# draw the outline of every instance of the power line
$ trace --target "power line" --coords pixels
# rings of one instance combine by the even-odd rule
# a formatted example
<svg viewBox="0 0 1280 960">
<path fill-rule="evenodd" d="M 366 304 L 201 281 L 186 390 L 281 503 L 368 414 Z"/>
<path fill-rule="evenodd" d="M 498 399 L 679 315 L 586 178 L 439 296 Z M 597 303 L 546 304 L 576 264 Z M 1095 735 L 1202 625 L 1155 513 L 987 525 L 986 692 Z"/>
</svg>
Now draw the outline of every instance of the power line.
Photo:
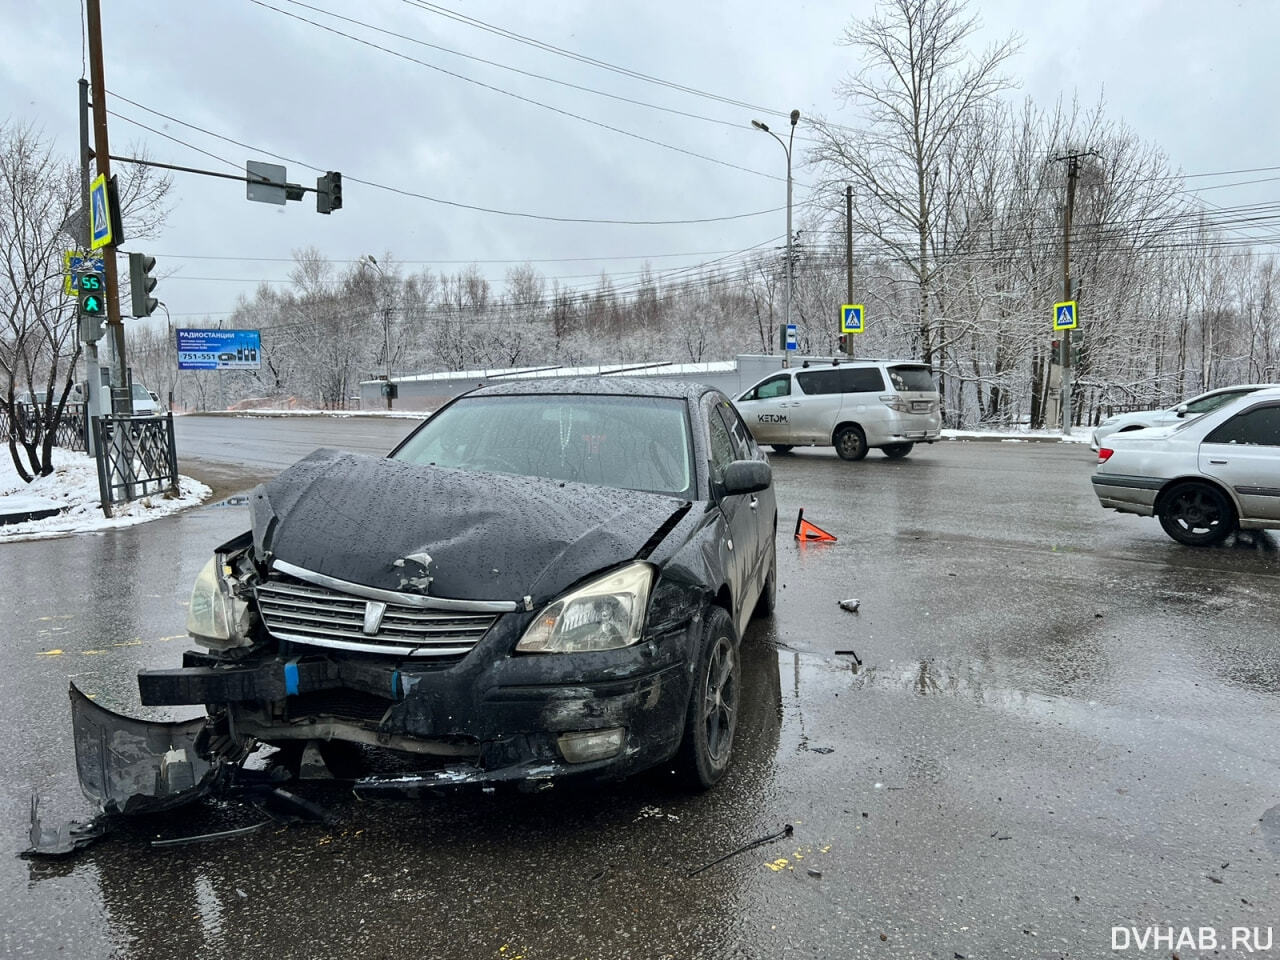
<svg viewBox="0 0 1280 960">
<path fill-rule="evenodd" d="M 750 129 L 746 123 L 720 119 L 631 98 L 522 69 L 502 62 L 484 58 L 380 27 L 296 0 L 281 0 L 283 2 L 388 36 L 492 67 L 579 91 L 679 116 L 724 126 L 745 132 Z"/>
<path fill-rule="evenodd" d="M 786 179 L 703 154 L 596 120 L 475 79 L 346 32 L 274 6 L 262 0 L 248 0 L 256 5 L 393 56 L 525 103 L 643 142 L 722 166 L 774 180 Z"/>
<path fill-rule="evenodd" d="M 565 217 L 496 208 L 456 201 L 360 178 L 344 172 L 344 182 L 360 184 L 401 196 L 424 200 L 446 206 L 503 216 L 552 222 L 621 225 L 689 225 L 740 220 L 780 212 L 783 206 L 747 213 L 715 217 L 658 220 L 635 220 L 616 218 Z M 323 172 L 327 169 L 296 158 L 291 158 L 252 144 L 246 143 L 166 114 L 112 91 L 107 91 L 115 98 L 146 112 L 218 139 L 284 162 L 298 165 L 317 172 Z M 140 126 L 145 125 L 116 113 L 122 119 Z M 186 143 L 167 134 L 152 131 L 180 143 Z"/>
<path fill-rule="evenodd" d="M 394 264 L 439 265 L 504 264 L 568 263 L 573 262 L 608 262 L 630 260 L 646 260 L 695 256 L 706 256 L 736 252 L 732 250 L 713 250 L 676 253 L 642 254 L 629 254 L 625 255 L 543 258 L 509 258 L 497 259 L 487 258 L 425 260 L 393 258 Z M 167 259 L 186 260 L 204 260 L 246 262 L 268 262 L 291 263 L 297 258 L 291 257 L 239 256 L 225 255 L 198 255 L 158 252 L 153 255 Z M 356 263 L 364 261 L 364 257 L 351 258 L 323 258 L 326 263 Z"/>
<path fill-rule="evenodd" d="M 781 117 L 787 116 L 789 111 L 775 109 L 712 93 L 640 72 L 526 36 L 423 0 L 401 0 L 407 4 L 427 12 L 432 13 L 534 48 L 628 77 L 739 108 Z"/>
</svg>

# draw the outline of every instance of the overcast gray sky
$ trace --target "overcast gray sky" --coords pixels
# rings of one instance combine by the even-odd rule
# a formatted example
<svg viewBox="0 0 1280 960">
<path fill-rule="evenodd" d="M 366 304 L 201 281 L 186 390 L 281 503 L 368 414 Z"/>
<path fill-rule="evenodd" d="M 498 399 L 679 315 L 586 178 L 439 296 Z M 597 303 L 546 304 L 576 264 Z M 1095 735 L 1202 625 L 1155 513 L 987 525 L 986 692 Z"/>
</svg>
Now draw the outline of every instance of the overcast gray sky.
<svg viewBox="0 0 1280 960">
<path fill-rule="evenodd" d="M 459 209 L 354 182 L 362 180 L 466 204 L 561 217 L 633 220 L 676 220 L 721 217 L 783 207 L 785 158 L 776 141 L 748 126 L 758 111 L 620 75 L 487 32 L 438 12 L 456 11 L 517 34 L 743 104 L 827 116 L 857 127 L 862 118 L 838 105 L 832 87 L 857 64 L 837 41 L 850 19 L 871 13 L 873 2 L 672 2 L 668 0 L 534 3 L 401 0 L 306 0 L 312 10 L 286 0 L 151 3 L 105 0 L 103 21 L 109 108 L 220 157 L 229 164 L 112 117 L 112 153 L 122 154 L 143 144 L 153 159 L 231 172 L 272 153 L 345 174 L 344 209 L 328 217 L 315 213 L 314 197 L 282 207 L 246 202 L 243 184 L 175 173 L 173 210 L 162 236 L 145 245 L 159 260 L 160 294 L 178 323 L 227 311 L 260 280 L 284 281 L 290 264 L 261 258 L 283 258 L 310 244 L 336 260 L 374 253 L 450 271 L 469 261 L 531 260 L 565 285 L 590 285 L 602 267 L 619 273 L 638 270 L 648 256 L 655 272 L 715 258 L 784 234 L 784 213 L 685 226 L 559 223 Z M 971 6 L 982 17 L 979 44 L 1019 33 L 1025 45 L 1009 66 L 1019 90 L 1044 105 L 1075 93 L 1088 103 L 1105 93 L 1109 113 L 1161 147 L 1187 174 L 1280 165 L 1280 133 L 1273 121 L 1280 5 L 1269 0 L 1161 2 L 1157 0 L 988 0 Z M 82 74 L 82 8 L 78 0 L 0 3 L 0 117 L 37 123 L 71 155 L 76 145 L 76 81 Z M 547 77 L 707 118 L 697 120 L 568 88 L 376 32 L 366 25 Z M 315 27 L 279 9 L 563 112 L 558 113 Z M 1269 199 L 1277 183 L 1206 192 L 1219 205 Z M 249 150 L 153 114 L 118 97 L 254 147 Z M 290 161 L 288 179 L 313 187 L 317 171 Z M 508 264 L 480 263 L 486 275 L 500 283 Z M 1238 175 L 1194 180 L 1197 188 L 1251 178 Z M 719 164 L 636 138 L 661 141 Z M 564 113 L 627 131 L 632 138 Z M 784 131 L 785 117 L 761 117 Z"/>
</svg>

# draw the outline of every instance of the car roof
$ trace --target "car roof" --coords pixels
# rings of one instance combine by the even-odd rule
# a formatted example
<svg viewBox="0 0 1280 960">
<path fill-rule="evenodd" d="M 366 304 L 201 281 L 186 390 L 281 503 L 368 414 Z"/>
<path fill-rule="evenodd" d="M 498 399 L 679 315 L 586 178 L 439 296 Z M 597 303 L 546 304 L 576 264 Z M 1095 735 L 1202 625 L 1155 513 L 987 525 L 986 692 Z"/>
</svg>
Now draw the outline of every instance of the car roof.
<svg viewBox="0 0 1280 960">
<path fill-rule="evenodd" d="M 543 395 L 550 394 L 630 396 L 695 400 L 715 388 L 701 383 L 653 377 L 587 376 L 579 377 L 526 379 L 492 383 L 470 392 L 467 396 L 482 396 Z"/>
</svg>

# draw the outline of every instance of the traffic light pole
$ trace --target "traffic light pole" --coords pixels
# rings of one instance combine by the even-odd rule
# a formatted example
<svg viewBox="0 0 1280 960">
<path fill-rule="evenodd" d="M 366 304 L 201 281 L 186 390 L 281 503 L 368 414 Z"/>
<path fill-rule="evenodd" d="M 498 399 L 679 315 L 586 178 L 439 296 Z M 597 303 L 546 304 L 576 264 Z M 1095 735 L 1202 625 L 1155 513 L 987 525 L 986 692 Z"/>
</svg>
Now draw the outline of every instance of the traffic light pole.
<svg viewBox="0 0 1280 960">
<path fill-rule="evenodd" d="M 82 250 L 86 255 L 90 252 L 91 236 L 89 205 L 90 164 L 92 153 L 89 143 L 89 82 L 83 78 L 78 81 L 81 173 L 81 216 L 83 228 L 80 238 Z M 84 341 L 87 396 L 86 400 L 87 454 L 95 457 L 97 442 L 94 419 L 103 413 L 101 390 L 101 370 L 96 341 Z"/>
<path fill-rule="evenodd" d="M 132 392 L 127 377 L 124 331 L 120 309 L 114 235 L 112 241 L 103 248 L 105 291 L 109 335 L 112 339 L 112 411 L 117 415 L 133 415 Z M 99 175 L 110 181 L 110 157 L 107 122 L 106 96 L 101 31 L 101 0 L 86 0 L 86 12 L 92 103 L 95 160 Z M 112 224 L 113 233 L 118 234 L 122 225 Z"/>
</svg>

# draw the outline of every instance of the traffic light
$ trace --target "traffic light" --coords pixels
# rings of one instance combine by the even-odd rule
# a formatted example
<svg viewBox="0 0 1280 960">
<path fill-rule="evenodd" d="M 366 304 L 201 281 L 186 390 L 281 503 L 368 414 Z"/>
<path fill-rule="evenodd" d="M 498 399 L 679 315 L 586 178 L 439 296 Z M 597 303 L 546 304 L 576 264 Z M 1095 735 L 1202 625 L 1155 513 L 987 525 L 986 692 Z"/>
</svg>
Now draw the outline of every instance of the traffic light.
<svg viewBox="0 0 1280 960">
<path fill-rule="evenodd" d="M 342 208 L 342 176 L 340 172 L 331 171 L 317 178 L 316 194 L 317 212 L 327 214 Z"/>
<path fill-rule="evenodd" d="M 79 292 L 80 338 L 83 342 L 95 342 L 101 339 L 103 334 L 102 321 L 106 314 L 105 297 L 105 276 L 101 273 L 89 272 L 79 274 L 78 283 Z"/>
<path fill-rule="evenodd" d="M 843 353 L 847 353 L 848 341 L 848 335 L 842 333 L 838 338 L 838 343 L 839 351 Z"/>
<path fill-rule="evenodd" d="M 132 299 L 132 316 L 137 317 L 148 317 L 153 313 L 158 305 L 158 300 L 149 294 L 157 284 L 157 279 L 150 275 L 156 264 L 156 259 L 141 253 L 129 253 L 130 278 Z"/>
</svg>

